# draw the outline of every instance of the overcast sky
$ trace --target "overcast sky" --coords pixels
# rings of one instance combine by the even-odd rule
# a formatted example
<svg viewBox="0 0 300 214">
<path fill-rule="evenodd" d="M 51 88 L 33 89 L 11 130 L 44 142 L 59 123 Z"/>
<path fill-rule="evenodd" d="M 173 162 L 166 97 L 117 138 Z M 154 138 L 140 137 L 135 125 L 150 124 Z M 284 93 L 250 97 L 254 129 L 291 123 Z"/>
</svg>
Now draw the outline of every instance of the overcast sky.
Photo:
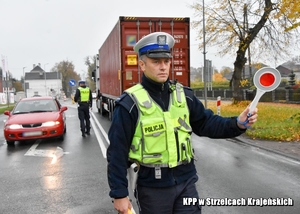
<svg viewBox="0 0 300 214">
<path fill-rule="evenodd" d="M 20 79 L 23 74 L 23 67 L 26 67 L 24 72 L 29 72 L 33 68 L 33 64 L 41 63 L 41 67 L 48 72 L 55 64 L 65 60 L 73 62 L 76 72 L 82 75 L 87 69 L 84 63 L 85 56 L 94 56 L 118 20 L 119 16 L 190 17 L 191 21 L 195 19 L 193 10 L 188 7 L 197 0 L 152 0 L 148 1 L 134 0 L 127 1 L 123 0 L 111 0 L 107 1 L 101 0 L 0 0 L 0 50 L 1 58 L 4 57 L 6 61 L 5 70 L 9 70 L 15 78 Z M 203 41 L 196 41 L 196 32 L 191 28 L 191 66 L 195 67 L 199 67 L 203 66 L 203 51 L 197 49 L 197 44 Z M 206 59 L 212 60 L 212 64 L 219 69 L 223 66 L 228 66 L 233 67 L 234 57 L 222 58 L 216 57 L 216 52 L 212 49 L 207 48 Z M 3 67 L 1 61 L 0 66 Z"/>
</svg>

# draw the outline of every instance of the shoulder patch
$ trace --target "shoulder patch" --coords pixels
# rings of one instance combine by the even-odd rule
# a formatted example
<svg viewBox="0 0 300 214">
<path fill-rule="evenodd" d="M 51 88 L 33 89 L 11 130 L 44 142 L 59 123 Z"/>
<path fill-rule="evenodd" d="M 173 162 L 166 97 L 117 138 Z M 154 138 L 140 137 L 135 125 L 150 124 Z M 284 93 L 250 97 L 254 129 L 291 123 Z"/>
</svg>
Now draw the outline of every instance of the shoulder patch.
<svg viewBox="0 0 300 214">
<path fill-rule="evenodd" d="M 187 86 L 183 86 L 184 89 L 187 90 L 193 91 L 193 89 Z"/>
<path fill-rule="evenodd" d="M 123 100 L 127 95 L 128 97 L 128 94 L 126 93 L 124 93 L 116 99 L 115 102 L 118 103 Z"/>
<path fill-rule="evenodd" d="M 120 96 L 120 97 L 115 100 L 116 105 L 118 105 L 122 106 L 129 111 L 130 111 L 130 110 L 135 103 L 134 102 L 130 96 L 130 95 L 125 92 Z"/>
</svg>

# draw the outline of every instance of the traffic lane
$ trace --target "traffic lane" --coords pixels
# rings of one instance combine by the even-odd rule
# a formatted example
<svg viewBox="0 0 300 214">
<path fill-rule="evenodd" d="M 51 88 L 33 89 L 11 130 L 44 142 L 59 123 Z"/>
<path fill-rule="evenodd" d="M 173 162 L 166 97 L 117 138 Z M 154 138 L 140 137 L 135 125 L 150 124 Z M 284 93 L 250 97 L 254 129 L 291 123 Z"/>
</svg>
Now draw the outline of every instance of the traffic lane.
<svg viewBox="0 0 300 214">
<path fill-rule="evenodd" d="M 193 143 L 198 160 L 196 163 L 200 179 L 197 184 L 200 197 L 205 199 L 214 198 L 244 199 L 257 198 L 292 198 L 294 202 L 299 201 L 299 193 L 294 193 L 299 187 L 298 181 L 299 177 L 299 163 L 281 156 L 271 153 L 258 150 L 254 147 L 246 145 L 234 143 L 234 140 L 215 139 L 201 138 L 193 134 Z M 245 206 L 211 206 L 205 205 L 203 209 L 205 213 L 278 213 L 284 212 L 293 213 L 298 213 L 299 206 L 295 205 L 292 207 L 281 207 L 275 206 L 271 207 Z M 106 117 L 96 115 L 106 131 L 111 126 Z M 274 180 L 278 173 L 282 174 Z M 285 185 L 286 181 L 290 185 Z"/>
<path fill-rule="evenodd" d="M 258 150 L 254 147 L 235 143 L 231 140 L 221 139 L 214 139 L 204 138 L 193 135 L 193 144 L 198 161 L 196 161 L 196 165 L 199 177 L 197 185 L 199 192 L 199 197 L 208 201 L 212 198 L 225 199 L 239 199 L 244 198 L 247 202 L 252 198 L 256 199 L 281 198 L 290 198 L 294 201 L 294 206 L 250 206 L 250 202 L 247 206 L 203 206 L 204 213 L 262 213 L 266 214 L 271 213 L 299 213 L 300 205 L 299 206 L 300 196 L 299 189 L 300 171 L 299 169 L 300 163 L 290 159 L 265 151 Z"/>
<path fill-rule="evenodd" d="M 219 139 L 215 140 L 193 136 L 193 142 L 197 156 L 199 156 L 199 160 L 196 163 L 200 179 L 197 185 L 199 190 L 200 198 L 225 198 L 236 199 L 243 198 L 247 199 L 254 198 L 292 198 L 294 202 L 299 199 L 299 195 L 294 191 L 298 188 L 299 170 L 299 164 L 280 156 L 258 150 L 256 148 L 234 143 L 231 141 Z M 218 206 L 204 206 L 203 210 L 208 213 L 279 213 L 287 211 L 293 213 L 298 209 L 296 205 L 293 207 L 266 207 L 262 208 L 248 205 L 244 207 L 232 206 L 234 207 Z M 105 130 L 109 129 L 110 123 L 107 118 L 95 113 L 96 116 L 101 123 Z M 273 177 L 277 175 L 278 171 L 282 174 L 275 181 Z M 289 185 L 281 184 L 288 179 Z M 258 178 L 256 173 L 259 174 Z"/>
<path fill-rule="evenodd" d="M 91 111 L 97 120 L 101 123 L 101 127 L 102 127 L 105 133 L 108 133 L 109 128 L 111 124 L 111 121 L 108 120 L 108 113 L 104 113 L 104 115 L 101 115 L 98 111 L 96 104 L 96 100 L 94 98 L 93 100 L 92 109 Z M 62 104 L 66 105 L 70 110 L 70 108 L 74 109 L 77 109 L 77 103 L 72 104 L 72 102 L 71 101 L 67 101 L 63 103 Z M 91 117 L 93 118 L 92 114 Z M 99 131 L 101 131 L 100 129 Z"/>
<path fill-rule="evenodd" d="M 114 212 L 111 200 L 108 195 L 108 188 L 106 174 L 106 161 L 103 157 L 93 129 L 92 128 L 90 137 L 82 138 L 79 126 L 79 121 L 77 115 L 77 108 L 66 110 L 67 120 L 67 132 L 63 142 L 57 139 L 45 140 L 41 141 L 35 149 L 41 151 L 55 151 L 58 147 L 62 149 L 64 153 L 55 163 L 52 162 L 53 158 L 38 156 L 25 156 L 26 152 L 37 142 L 31 141 L 20 143 L 18 141 L 14 147 L 8 147 L 3 141 L 0 148 L 2 164 L 0 166 L 1 173 L 0 176 L 1 181 L 0 190 L 2 194 L 0 205 L 0 213 L 28 213 L 32 214 L 39 213 L 105 213 Z"/>
<path fill-rule="evenodd" d="M 103 114 L 105 115 L 101 115 L 100 112 L 99 114 L 97 109 L 96 107 L 94 108 L 92 110 L 95 116 L 101 124 L 101 127 L 102 125 L 104 131 L 106 132 L 104 133 L 108 133 L 109 129 L 111 125 L 111 121 L 108 120 L 108 114 L 106 113 Z M 96 104 L 94 105 L 96 106 Z"/>
</svg>

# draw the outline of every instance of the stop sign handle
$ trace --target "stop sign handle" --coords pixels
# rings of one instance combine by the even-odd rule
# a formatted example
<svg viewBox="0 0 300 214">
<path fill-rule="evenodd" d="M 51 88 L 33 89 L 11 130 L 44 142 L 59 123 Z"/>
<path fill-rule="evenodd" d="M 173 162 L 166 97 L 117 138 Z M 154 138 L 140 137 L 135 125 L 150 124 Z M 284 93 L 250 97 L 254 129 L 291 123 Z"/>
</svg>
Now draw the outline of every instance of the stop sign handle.
<svg viewBox="0 0 300 214">
<path fill-rule="evenodd" d="M 267 92 L 275 90 L 279 85 L 281 81 L 281 77 L 280 73 L 277 69 L 268 67 L 264 67 L 264 68 L 259 69 L 255 74 L 253 78 L 254 85 L 256 86 L 257 90 L 255 97 L 251 103 L 249 108 L 250 108 L 248 115 L 249 118 L 256 107 L 260 99 L 265 92 Z"/>
<path fill-rule="evenodd" d="M 265 92 L 266 91 L 260 90 L 262 89 L 257 89 L 257 92 L 255 97 L 251 103 L 250 105 L 250 109 L 248 115 L 248 117 L 252 115 L 251 114 L 250 112 L 253 112 L 257 105 L 260 99 Z"/>
</svg>

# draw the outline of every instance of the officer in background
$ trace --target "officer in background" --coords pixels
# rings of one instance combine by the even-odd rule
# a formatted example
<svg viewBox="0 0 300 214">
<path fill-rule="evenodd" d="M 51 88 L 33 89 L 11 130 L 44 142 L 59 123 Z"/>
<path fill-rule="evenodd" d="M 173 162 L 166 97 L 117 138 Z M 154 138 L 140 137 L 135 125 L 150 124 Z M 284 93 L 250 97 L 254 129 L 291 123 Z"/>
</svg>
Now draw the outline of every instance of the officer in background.
<svg viewBox="0 0 300 214">
<path fill-rule="evenodd" d="M 93 101 L 92 97 L 92 93 L 90 89 L 86 85 L 84 80 L 81 80 L 78 82 L 79 86 L 77 90 L 76 88 L 76 92 L 74 97 L 74 101 L 78 103 L 78 115 L 80 122 L 80 128 L 82 133 L 82 137 L 83 137 L 87 136 L 84 134 L 90 135 L 90 118 L 89 109 L 92 108 L 92 101 Z"/>
<path fill-rule="evenodd" d="M 128 189 L 127 170 L 132 163 L 136 163 L 139 167 L 137 181 L 135 188 L 135 194 L 140 213 L 145 214 L 159 213 L 164 214 L 173 214 L 202 213 L 199 204 L 195 206 L 184 206 L 182 198 L 199 198 L 195 183 L 199 180 L 194 162 L 195 158 L 191 140 L 192 131 L 199 136 L 203 136 L 211 138 L 229 138 L 239 136 L 257 120 L 257 109 L 254 110 L 248 118 L 249 106 L 237 117 L 223 117 L 216 115 L 210 110 L 206 109 L 190 88 L 183 86 L 175 81 L 169 79 L 169 72 L 172 58 L 171 49 L 174 45 L 174 38 L 169 34 L 162 32 L 156 32 L 145 36 L 136 43 L 133 50 L 139 54 L 139 66 L 143 72 L 142 82 L 128 89 L 117 99 L 110 129 L 108 133 L 110 144 L 107 151 L 107 162 L 108 181 L 110 188 L 109 196 L 114 199 L 114 207 L 120 214 L 127 214 L 131 206 Z"/>
</svg>

